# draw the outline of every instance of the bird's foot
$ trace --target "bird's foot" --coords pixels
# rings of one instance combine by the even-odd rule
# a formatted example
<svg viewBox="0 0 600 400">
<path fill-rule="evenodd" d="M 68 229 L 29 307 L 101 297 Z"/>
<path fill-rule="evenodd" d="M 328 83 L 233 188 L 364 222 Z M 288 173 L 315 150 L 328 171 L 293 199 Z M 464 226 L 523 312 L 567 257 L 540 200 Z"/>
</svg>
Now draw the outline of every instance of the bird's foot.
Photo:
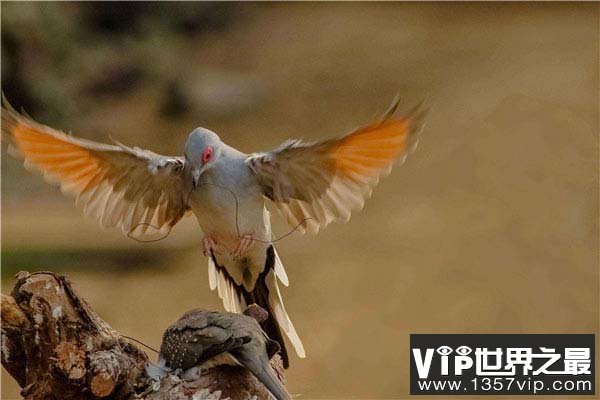
<svg viewBox="0 0 600 400">
<path fill-rule="evenodd" d="M 240 259 L 244 256 L 244 255 L 253 242 L 253 235 L 251 234 L 246 234 L 241 237 L 237 247 L 231 254 L 235 260 Z"/>
<path fill-rule="evenodd" d="M 183 372 L 180 376 L 183 380 L 189 381 L 198 379 L 201 375 L 201 368 L 197 366 L 189 369 Z"/>
<path fill-rule="evenodd" d="M 218 254 L 216 241 L 210 237 L 206 236 L 203 240 L 204 250 L 203 252 L 206 257 L 209 257 L 213 254 Z"/>
</svg>

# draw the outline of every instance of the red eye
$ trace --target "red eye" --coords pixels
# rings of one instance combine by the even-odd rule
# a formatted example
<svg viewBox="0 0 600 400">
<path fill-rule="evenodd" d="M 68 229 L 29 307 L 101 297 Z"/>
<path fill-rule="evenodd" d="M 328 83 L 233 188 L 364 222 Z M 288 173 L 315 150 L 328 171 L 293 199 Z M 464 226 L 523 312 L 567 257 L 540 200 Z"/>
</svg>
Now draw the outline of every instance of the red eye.
<svg viewBox="0 0 600 400">
<path fill-rule="evenodd" d="M 211 146 L 207 146 L 202 153 L 201 157 L 203 163 L 207 163 L 211 159 L 213 151 L 213 149 Z"/>
</svg>

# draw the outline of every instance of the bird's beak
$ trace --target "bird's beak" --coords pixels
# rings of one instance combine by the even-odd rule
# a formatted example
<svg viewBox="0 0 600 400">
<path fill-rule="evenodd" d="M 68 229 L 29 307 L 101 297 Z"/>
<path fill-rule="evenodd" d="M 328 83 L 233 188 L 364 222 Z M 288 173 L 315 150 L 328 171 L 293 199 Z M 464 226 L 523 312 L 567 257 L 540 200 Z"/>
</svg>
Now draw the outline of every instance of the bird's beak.
<svg viewBox="0 0 600 400">
<path fill-rule="evenodd" d="M 193 186 L 194 190 L 197 189 L 201 173 L 201 168 L 196 168 L 192 170 Z"/>
<path fill-rule="evenodd" d="M 193 186 L 194 190 L 198 188 L 200 178 L 202 174 L 205 170 L 207 164 L 205 164 L 200 167 L 194 168 L 192 171 Z"/>
</svg>

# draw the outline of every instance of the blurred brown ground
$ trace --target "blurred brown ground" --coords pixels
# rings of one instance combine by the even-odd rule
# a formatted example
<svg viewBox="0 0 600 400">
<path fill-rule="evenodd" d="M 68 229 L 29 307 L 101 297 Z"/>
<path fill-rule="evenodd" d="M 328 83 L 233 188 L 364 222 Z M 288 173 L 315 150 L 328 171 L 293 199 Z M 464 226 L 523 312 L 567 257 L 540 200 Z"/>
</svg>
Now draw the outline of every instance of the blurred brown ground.
<svg viewBox="0 0 600 400">
<path fill-rule="evenodd" d="M 101 98 L 83 112 L 74 111 L 58 126 L 82 136 L 106 140 L 110 136 L 166 154 L 177 154 L 188 132 L 199 124 L 217 131 L 226 142 L 248 152 L 274 147 L 287 137 L 316 138 L 345 132 L 379 115 L 398 91 L 409 106 L 426 97 L 432 107 L 418 151 L 381 183 L 363 212 L 355 215 L 349 224 L 328 227 L 319 237 L 294 237 L 277 244 L 292 283 L 284 292 L 285 302 L 308 352 L 306 360 L 293 359 L 288 375 L 289 390 L 303 398 L 408 398 L 409 333 L 598 333 L 599 315 L 598 222 L 599 199 L 598 160 L 598 4 L 430 4 L 290 3 L 286 4 L 235 4 L 240 22 L 171 48 L 164 58 L 143 60 L 144 64 L 163 63 L 177 75 L 196 77 L 208 71 L 230 71 L 258 82 L 262 95 L 243 112 L 204 117 L 188 113 L 171 120 L 158 115 L 160 90 L 150 80 L 121 95 Z M 191 307 L 220 308 L 216 294 L 209 292 L 200 236 L 193 220 L 183 222 L 168 240 L 153 245 L 133 243 L 115 231 L 102 231 L 38 177 L 32 177 L 3 153 L 2 244 L 4 271 L 45 269 L 45 257 L 67 274 L 84 297 L 116 330 L 158 347 L 163 329 Z M 2 399 L 18 398 L 18 387 L 2 370 Z M 7 294 L 15 281 L 5 271 L 1 290 Z M 25 74 L 25 80 L 44 79 L 31 71 Z M 3 24 L 10 15 L 3 4 Z M 93 256 L 97 259 L 92 267 L 84 267 Z M 109 258 L 114 249 L 123 257 Z"/>
</svg>

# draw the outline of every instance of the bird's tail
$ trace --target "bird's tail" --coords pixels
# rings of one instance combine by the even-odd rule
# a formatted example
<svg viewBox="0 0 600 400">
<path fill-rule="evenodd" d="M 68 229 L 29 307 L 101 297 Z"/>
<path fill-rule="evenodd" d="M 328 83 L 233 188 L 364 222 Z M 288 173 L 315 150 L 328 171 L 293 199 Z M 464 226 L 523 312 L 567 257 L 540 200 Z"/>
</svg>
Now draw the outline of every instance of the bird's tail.
<svg viewBox="0 0 600 400">
<path fill-rule="evenodd" d="M 305 358 L 305 351 L 302 343 L 292 323 L 283 303 L 277 280 L 278 277 L 285 285 L 287 282 L 287 278 L 280 260 L 273 246 L 270 246 L 267 250 L 267 257 L 265 269 L 257 281 L 254 290 L 245 297 L 248 304 L 255 303 L 266 310 L 269 314 L 269 318 L 261 324 L 263 329 L 269 338 L 278 342 L 281 347 L 281 355 L 285 369 L 289 366 L 289 360 L 282 335 L 281 330 L 285 333 L 300 358 Z"/>
<path fill-rule="evenodd" d="M 283 337 L 281 332 L 283 331 L 289 339 L 300 358 L 305 358 L 305 351 L 302 343 L 292 323 L 283 303 L 277 280 L 279 279 L 287 287 L 288 279 L 279 257 L 274 247 L 270 246 L 267 250 L 266 267 L 259 277 L 252 292 L 248 292 L 241 286 L 236 285 L 216 263 L 216 260 L 209 259 L 209 281 L 211 289 L 218 289 L 219 296 L 223 299 L 225 311 L 241 313 L 249 305 L 254 303 L 267 311 L 269 315 L 268 319 L 260 324 L 262 328 L 270 339 L 277 341 L 281 348 L 280 354 L 285 368 L 289 367 L 289 360 Z"/>
<path fill-rule="evenodd" d="M 276 400 L 291 400 L 292 398 L 278 377 L 267 359 L 260 360 L 252 357 L 246 357 L 246 353 L 239 351 L 232 354 L 236 360 L 246 367 L 268 390 Z"/>
</svg>

